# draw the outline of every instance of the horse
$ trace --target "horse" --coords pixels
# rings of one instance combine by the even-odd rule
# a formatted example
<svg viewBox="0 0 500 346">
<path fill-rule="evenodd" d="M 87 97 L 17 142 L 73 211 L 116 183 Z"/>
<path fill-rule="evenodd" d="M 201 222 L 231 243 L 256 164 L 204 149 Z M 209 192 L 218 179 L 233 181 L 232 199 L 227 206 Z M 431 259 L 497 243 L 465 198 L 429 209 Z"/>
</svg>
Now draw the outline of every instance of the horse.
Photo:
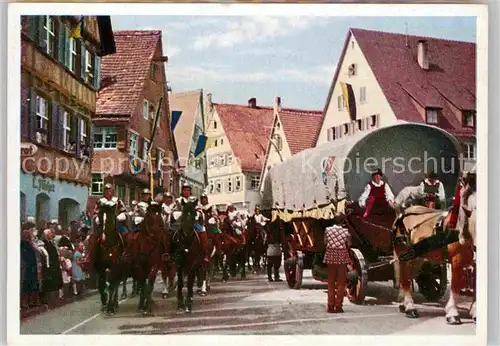
<svg viewBox="0 0 500 346">
<path fill-rule="evenodd" d="M 125 249 L 125 245 L 123 239 L 118 231 L 116 219 L 118 205 L 111 205 L 101 204 L 98 217 L 102 224 L 102 229 L 101 236 L 97 237 L 96 242 L 94 266 L 98 277 L 98 285 L 101 301 L 101 311 L 106 311 L 111 317 L 115 313 L 118 306 L 118 290 L 120 282 L 123 276 L 123 256 Z M 100 227 L 94 224 L 94 228 Z"/>
<path fill-rule="evenodd" d="M 246 279 L 246 274 L 245 263 L 247 259 L 247 230 L 242 227 L 238 229 L 233 228 L 227 215 L 224 216 L 221 216 L 222 221 L 221 225 L 222 237 L 222 250 L 225 255 L 225 260 L 223 263 L 223 282 L 227 282 L 229 277 L 228 269 L 231 269 L 231 277 L 236 277 L 238 269 L 241 270 L 241 279 Z"/>
<path fill-rule="evenodd" d="M 186 202 L 181 203 L 182 209 L 182 213 L 179 219 L 180 228 L 172 232 L 171 237 L 171 246 L 173 258 L 177 269 L 177 290 L 178 312 L 191 313 L 193 304 L 193 290 L 195 278 L 198 269 L 204 265 L 204 261 L 203 254 L 204 250 L 198 234 L 195 227 L 199 219 L 203 217 L 196 209 L 197 199 L 194 198 Z M 184 273 L 187 277 L 187 296 L 185 300 L 183 299 Z"/>
<path fill-rule="evenodd" d="M 252 257 L 253 263 L 253 269 L 255 274 L 261 270 L 260 263 L 266 252 L 267 246 L 266 241 L 266 237 L 261 233 L 264 229 L 267 235 L 267 226 L 262 226 L 256 223 L 253 217 L 249 219 L 249 220 L 247 225 L 248 235 L 248 258 Z"/>
<path fill-rule="evenodd" d="M 170 251 L 170 240 L 167 232 L 163 229 L 165 227 L 161 213 L 161 205 L 156 202 L 151 202 L 147 210 L 143 220 L 139 226 L 139 232 L 135 233 L 129 233 L 127 237 L 127 243 L 130 255 L 132 259 L 132 275 L 137 281 L 137 285 L 140 292 L 138 310 L 145 316 L 152 315 L 152 295 L 156 278 L 159 270 L 164 262 L 170 260 L 169 249 Z"/>
<path fill-rule="evenodd" d="M 450 221 L 451 214 L 444 211 L 436 210 L 422 206 L 410 206 L 395 221 L 393 227 L 393 242 L 394 260 L 398 262 L 401 289 L 405 297 L 399 308 L 408 318 L 418 318 L 419 314 L 414 305 L 410 290 L 413 275 L 424 261 L 441 264 L 448 260 L 451 265 L 452 273 L 450 298 L 445 308 L 447 323 L 453 325 L 462 324 L 457 310 L 456 301 L 461 289 L 464 287 L 466 279 L 465 270 L 473 265 L 473 252 L 470 240 L 462 244 L 458 240 L 457 232 L 449 229 L 448 225 Z M 425 250 L 426 244 L 430 244 L 431 240 L 440 244 L 429 252 Z M 418 252 L 419 248 L 422 252 L 412 256 L 412 251 Z"/>
</svg>

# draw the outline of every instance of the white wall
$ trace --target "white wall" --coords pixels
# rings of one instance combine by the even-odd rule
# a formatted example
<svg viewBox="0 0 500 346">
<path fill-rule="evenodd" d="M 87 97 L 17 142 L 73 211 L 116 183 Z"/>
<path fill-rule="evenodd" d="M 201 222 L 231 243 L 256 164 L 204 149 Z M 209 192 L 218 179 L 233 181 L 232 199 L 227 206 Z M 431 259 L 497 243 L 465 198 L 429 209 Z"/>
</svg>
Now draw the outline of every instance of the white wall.
<svg viewBox="0 0 500 346">
<path fill-rule="evenodd" d="M 338 110 L 338 96 L 342 96 L 341 81 L 352 85 L 356 101 L 357 115 L 357 119 L 363 119 L 378 114 L 378 122 L 377 126 L 384 126 L 397 120 L 373 73 L 370 68 L 366 59 L 353 36 L 350 37 L 343 61 L 339 61 L 340 69 L 334 88 L 332 97 L 327 109 L 325 118 L 316 146 L 326 143 L 328 140 L 328 129 L 342 124 L 350 122 L 349 114 L 346 108 Z M 365 87 L 366 93 L 366 101 L 361 104 L 360 93 L 361 87 Z M 356 75 L 349 77 L 349 66 L 356 63 Z"/>
</svg>

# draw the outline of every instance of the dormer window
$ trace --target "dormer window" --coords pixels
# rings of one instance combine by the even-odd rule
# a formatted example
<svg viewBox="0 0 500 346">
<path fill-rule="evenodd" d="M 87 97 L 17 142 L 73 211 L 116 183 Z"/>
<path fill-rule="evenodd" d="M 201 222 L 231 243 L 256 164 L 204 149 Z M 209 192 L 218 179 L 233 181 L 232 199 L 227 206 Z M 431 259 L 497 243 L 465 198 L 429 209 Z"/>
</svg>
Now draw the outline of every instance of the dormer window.
<svg viewBox="0 0 500 346">
<path fill-rule="evenodd" d="M 462 122 L 464 127 L 468 127 L 473 128 L 475 127 L 476 119 L 476 112 L 472 110 L 466 110 L 462 111 Z"/>
<path fill-rule="evenodd" d="M 438 124 L 438 109 L 434 108 L 427 108 L 426 111 L 426 123 L 429 124 Z"/>
</svg>

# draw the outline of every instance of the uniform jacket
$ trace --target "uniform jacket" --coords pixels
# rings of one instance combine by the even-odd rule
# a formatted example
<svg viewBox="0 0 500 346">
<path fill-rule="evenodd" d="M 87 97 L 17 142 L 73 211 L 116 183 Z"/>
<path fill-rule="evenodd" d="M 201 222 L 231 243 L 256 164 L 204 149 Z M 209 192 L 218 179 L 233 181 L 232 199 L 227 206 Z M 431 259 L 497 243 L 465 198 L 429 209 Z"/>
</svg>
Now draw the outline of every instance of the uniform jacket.
<svg viewBox="0 0 500 346">
<path fill-rule="evenodd" d="M 127 211 L 125 205 L 122 200 L 117 197 L 112 197 L 109 201 L 106 197 L 101 197 L 97 202 L 94 209 L 94 221 L 98 224 L 100 224 L 101 220 L 99 220 L 99 216 L 101 207 L 101 205 L 107 205 L 112 206 L 116 205 L 117 207 L 116 212 L 117 210 L 117 220 L 121 221 L 125 221 L 126 219 L 126 213 Z"/>
<path fill-rule="evenodd" d="M 436 198 L 442 203 L 444 203 L 446 199 L 445 194 L 443 183 L 436 179 L 432 184 L 428 179 L 424 179 L 421 183 L 420 185 L 421 193 L 424 195 L 434 195 L 432 196 Z"/>
</svg>

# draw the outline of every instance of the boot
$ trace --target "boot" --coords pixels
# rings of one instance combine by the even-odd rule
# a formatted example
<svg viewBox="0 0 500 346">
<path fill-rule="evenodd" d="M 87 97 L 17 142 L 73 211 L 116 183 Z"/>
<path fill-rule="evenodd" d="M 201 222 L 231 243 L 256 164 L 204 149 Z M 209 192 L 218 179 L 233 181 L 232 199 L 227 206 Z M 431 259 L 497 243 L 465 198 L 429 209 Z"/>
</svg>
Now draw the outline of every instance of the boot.
<svg viewBox="0 0 500 346">
<path fill-rule="evenodd" d="M 282 282 L 284 280 L 280 279 L 279 274 L 279 267 L 274 267 L 274 281 L 278 282 Z"/>
<path fill-rule="evenodd" d="M 269 282 L 273 282 L 272 273 L 272 265 L 270 264 L 267 265 L 267 270 L 268 280 Z"/>
<path fill-rule="evenodd" d="M 203 250 L 204 261 L 207 265 L 210 261 L 208 253 L 208 250 L 209 246 L 207 233 L 206 231 L 204 232 L 198 232 L 198 233 Z"/>
</svg>

